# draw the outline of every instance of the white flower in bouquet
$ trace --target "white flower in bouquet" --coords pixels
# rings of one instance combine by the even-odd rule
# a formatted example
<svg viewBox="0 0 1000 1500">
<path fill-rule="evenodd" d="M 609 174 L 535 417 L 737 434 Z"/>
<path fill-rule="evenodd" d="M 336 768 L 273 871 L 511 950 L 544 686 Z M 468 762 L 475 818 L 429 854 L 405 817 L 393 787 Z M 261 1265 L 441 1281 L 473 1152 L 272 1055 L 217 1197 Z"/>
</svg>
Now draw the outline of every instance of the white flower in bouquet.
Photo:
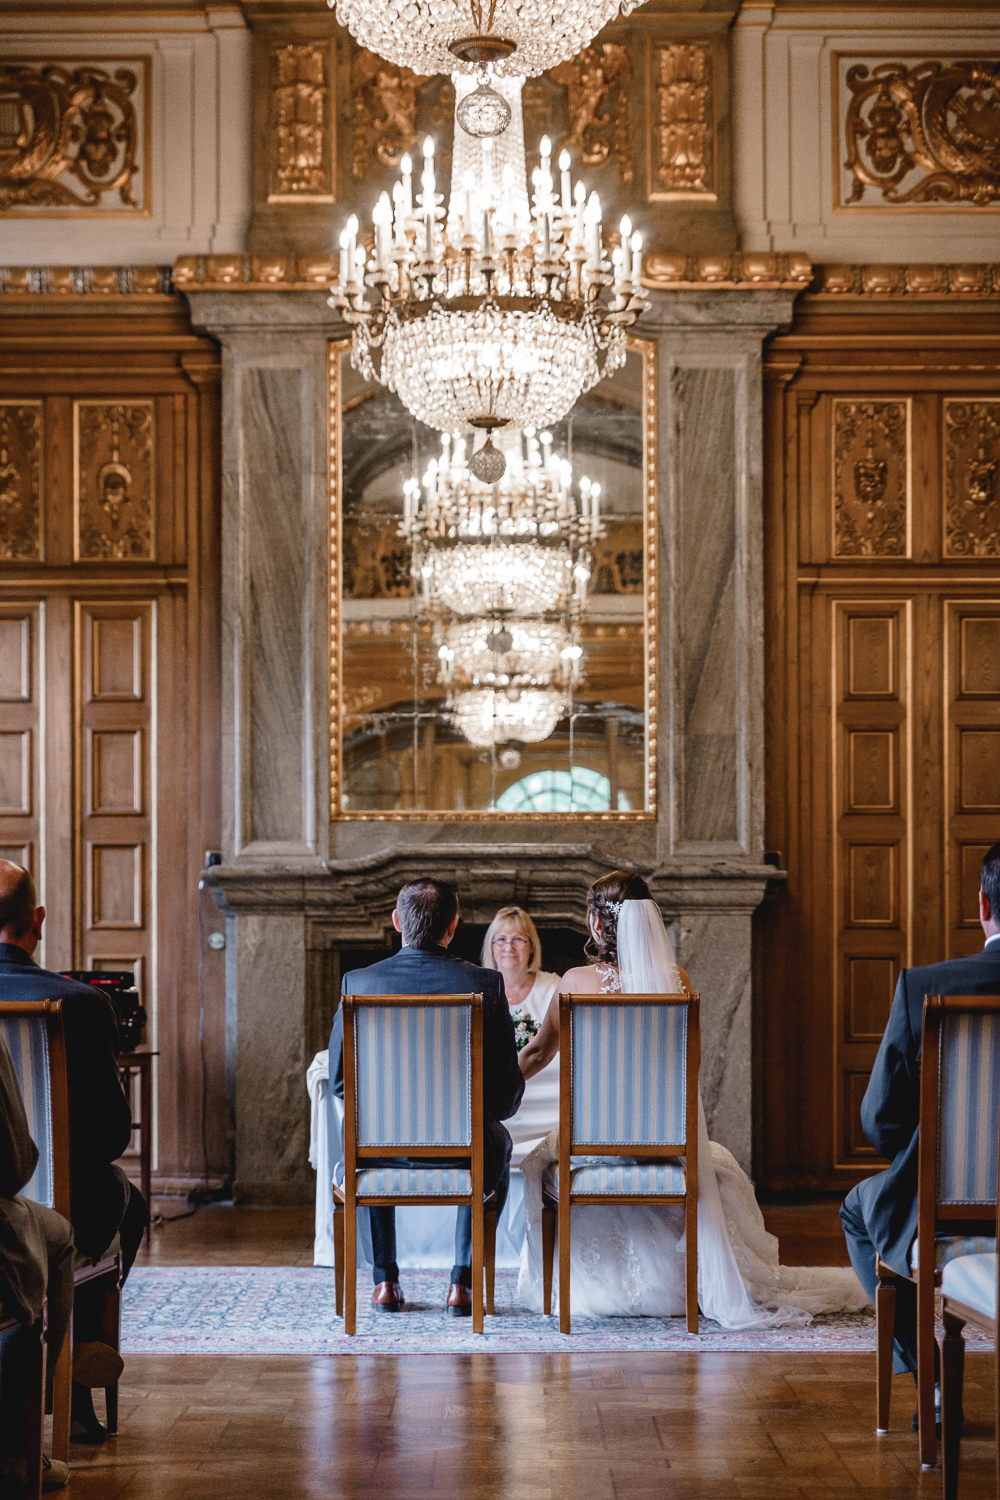
<svg viewBox="0 0 1000 1500">
<path fill-rule="evenodd" d="M 535 1018 L 527 1011 L 519 1008 L 512 1012 L 512 1018 L 514 1025 L 516 1046 L 519 1053 L 538 1032 L 539 1026 Z"/>
</svg>

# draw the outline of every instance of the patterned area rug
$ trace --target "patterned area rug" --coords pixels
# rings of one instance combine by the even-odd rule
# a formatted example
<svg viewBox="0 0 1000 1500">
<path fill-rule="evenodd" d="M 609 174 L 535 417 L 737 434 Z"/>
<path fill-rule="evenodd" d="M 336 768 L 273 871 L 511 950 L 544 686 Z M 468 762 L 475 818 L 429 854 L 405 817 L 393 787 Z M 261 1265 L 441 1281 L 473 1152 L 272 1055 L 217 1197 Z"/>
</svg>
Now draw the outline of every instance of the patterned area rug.
<svg viewBox="0 0 1000 1500">
<path fill-rule="evenodd" d="M 557 1320 L 528 1312 L 516 1306 L 517 1272 L 496 1272 L 496 1314 L 485 1319 L 486 1334 L 473 1336 L 470 1319 L 446 1318 L 447 1271 L 405 1271 L 403 1288 L 409 1300 L 406 1312 L 394 1315 L 376 1314 L 370 1307 L 371 1276 L 359 1276 L 357 1335 L 348 1339 L 335 1312 L 334 1272 L 321 1268 L 221 1268 L 134 1268 L 124 1289 L 122 1353 L 277 1354 L 427 1354 L 464 1353 L 639 1352 L 654 1349 L 708 1352 L 873 1352 L 875 1347 L 874 1316 L 870 1313 L 817 1317 L 809 1327 L 729 1334 L 702 1318 L 698 1337 L 687 1335 L 682 1318 L 574 1319 L 572 1335 L 560 1335 Z M 989 1342 L 969 1329 L 968 1345 L 990 1347 Z"/>
</svg>

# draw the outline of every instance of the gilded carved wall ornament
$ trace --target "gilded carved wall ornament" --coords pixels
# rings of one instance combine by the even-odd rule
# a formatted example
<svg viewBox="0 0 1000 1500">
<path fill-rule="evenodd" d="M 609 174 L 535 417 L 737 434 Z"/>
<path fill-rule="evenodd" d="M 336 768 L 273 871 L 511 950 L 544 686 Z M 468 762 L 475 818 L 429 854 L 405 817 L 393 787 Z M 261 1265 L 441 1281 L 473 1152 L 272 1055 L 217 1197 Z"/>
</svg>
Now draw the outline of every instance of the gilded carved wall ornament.
<svg viewBox="0 0 1000 1500">
<path fill-rule="evenodd" d="M 121 205 L 140 212 L 144 206 L 133 194 L 140 171 L 140 126 L 135 104 L 141 76 L 132 68 L 120 67 L 112 71 L 88 64 L 71 69 L 62 65 L 13 62 L 0 66 L 0 211 L 47 208 L 87 209 L 102 205 L 104 195 L 116 192 Z"/>
<path fill-rule="evenodd" d="M 896 60 L 873 67 L 860 63 L 847 69 L 844 81 L 851 96 L 845 114 L 846 168 L 853 178 L 845 204 L 862 203 L 867 187 L 878 189 L 883 202 L 892 204 L 967 203 L 982 206 L 1000 203 L 1000 62 L 989 60 L 957 60 L 952 62 L 928 61 L 912 65 Z M 915 171 L 918 179 L 903 186 Z"/>
<path fill-rule="evenodd" d="M 40 520 L 42 429 L 42 407 L 40 402 L 1 401 L 0 406 L 0 561 L 34 561 L 41 559 L 41 529 Z"/>
<path fill-rule="evenodd" d="M 333 191 L 330 131 L 329 44 L 322 41 L 276 45 L 272 55 L 272 150 L 269 201 L 333 200 Z"/>
<path fill-rule="evenodd" d="M 569 129 L 557 146 L 575 152 L 583 165 L 594 166 L 604 162 L 613 154 L 622 183 L 631 183 L 634 173 L 628 111 L 628 97 L 623 84 L 632 77 L 632 65 L 625 46 L 605 42 L 586 47 L 573 58 L 549 70 L 547 76 L 559 86 L 567 88 Z"/>
<path fill-rule="evenodd" d="M 663 41 L 651 42 L 651 75 L 650 104 L 652 119 L 650 146 L 651 156 L 650 199 L 715 199 L 712 42 Z"/>
<path fill-rule="evenodd" d="M 153 558 L 153 403 L 149 401 L 120 404 L 80 401 L 75 403 L 76 560 L 132 560 Z"/>
<path fill-rule="evenodd" d="M 909 401 L 875 401 L 835 400 L 833 404 L 834 468 L 834 556 L 906 556 L 908 552 L 907 519 L 909 487 Z"/>
<path fill-rule="evenodd" d="M 408 68 L 401 68 L 363 49 L 354 54 L 351 71 L 353 107 L 353 177 L 360 182 L 365 178 L 373 150 L 376 159 L 385 167 L 397 167 L 403 155 L 412 150 L 416 142 L 417 89 L 426 80 Z M 452 109 L 454 105 L 454 86 L 447 84 L 441 88 L 450 90 Z"/>
<path fill-rule="evenodd" d="M 944 400 L 946 555 L 959 557 L 1000 557 L 1000 398 L 973 400 Z"/>
</svg>

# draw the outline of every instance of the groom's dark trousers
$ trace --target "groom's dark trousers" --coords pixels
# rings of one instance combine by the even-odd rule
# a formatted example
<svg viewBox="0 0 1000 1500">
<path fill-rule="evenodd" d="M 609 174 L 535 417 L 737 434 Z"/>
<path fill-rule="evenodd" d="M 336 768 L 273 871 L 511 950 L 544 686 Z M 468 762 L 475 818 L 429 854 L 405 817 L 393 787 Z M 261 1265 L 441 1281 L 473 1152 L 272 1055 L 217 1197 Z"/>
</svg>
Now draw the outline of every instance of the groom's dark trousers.
<svg viewBox="0 0 1000 1500">
<path fill-rule="evenodd" d="M 369 967 L 348 972 L 343 978 L 342 993 L 378 995 L 483 993 L 484 1183 L 487 1193 L 496 1192 L 498 1210 L 502 1210 L 508 1192 L 511 1138 L 500 1122 L 516 1113 L 524 1092 L 524 1080 L 518 1065 L 513 1025 L 501 975 L 451 956 L 445 947 L 434 945 L 423 947 L 405 946 L 391 957 Z M 375 1283 L 398 1281 L 394 1208 L 370 1208 Z M 471 1209 L 458 1208 L 452 1281 L 471 1286 Z M 329 1041 L 333 1094 L 343 1098 L 342 1011 L 338 1008 Z"/>
<path fill-rule="evenodd" d="M 888 1022 L 861 1108 L 862 1127 L 871 1146 L 891 1162 L 886 1171 L 860 1183 L 848 1193 L 840 1212 L 852 1265 L 873 1304 L 877 1285 L 875 1253 L 899 1275 L 910 1276 L 910 1251 L 917 1229 L 919 1082 L 923 1003 L 926 994 L 1000 995 L 1000 938 L 994 938 L 976 955 L 900 972 Z M 911 1282 L 897 1283 L 893 1363 L 894 1371 L 916 1371 L 916 1288 Z"/>
</svg>

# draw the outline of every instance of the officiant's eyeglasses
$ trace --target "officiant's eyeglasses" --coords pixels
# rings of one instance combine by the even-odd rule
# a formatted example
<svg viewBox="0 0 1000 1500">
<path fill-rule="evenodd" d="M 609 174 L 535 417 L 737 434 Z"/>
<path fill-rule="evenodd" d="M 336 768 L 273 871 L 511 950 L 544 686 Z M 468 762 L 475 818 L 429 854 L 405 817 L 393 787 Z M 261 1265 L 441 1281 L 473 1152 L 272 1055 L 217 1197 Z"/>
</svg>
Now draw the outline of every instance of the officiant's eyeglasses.
<svg viewBox="0 0 1000 1500">
<path fill-rule="evenodd" d="M 518 949 L 526 947 L 530 945 L 530 940 L 521 936 L 497 936 L 492 941 L 493 948 L 507 946 Z"/>
</svg>

